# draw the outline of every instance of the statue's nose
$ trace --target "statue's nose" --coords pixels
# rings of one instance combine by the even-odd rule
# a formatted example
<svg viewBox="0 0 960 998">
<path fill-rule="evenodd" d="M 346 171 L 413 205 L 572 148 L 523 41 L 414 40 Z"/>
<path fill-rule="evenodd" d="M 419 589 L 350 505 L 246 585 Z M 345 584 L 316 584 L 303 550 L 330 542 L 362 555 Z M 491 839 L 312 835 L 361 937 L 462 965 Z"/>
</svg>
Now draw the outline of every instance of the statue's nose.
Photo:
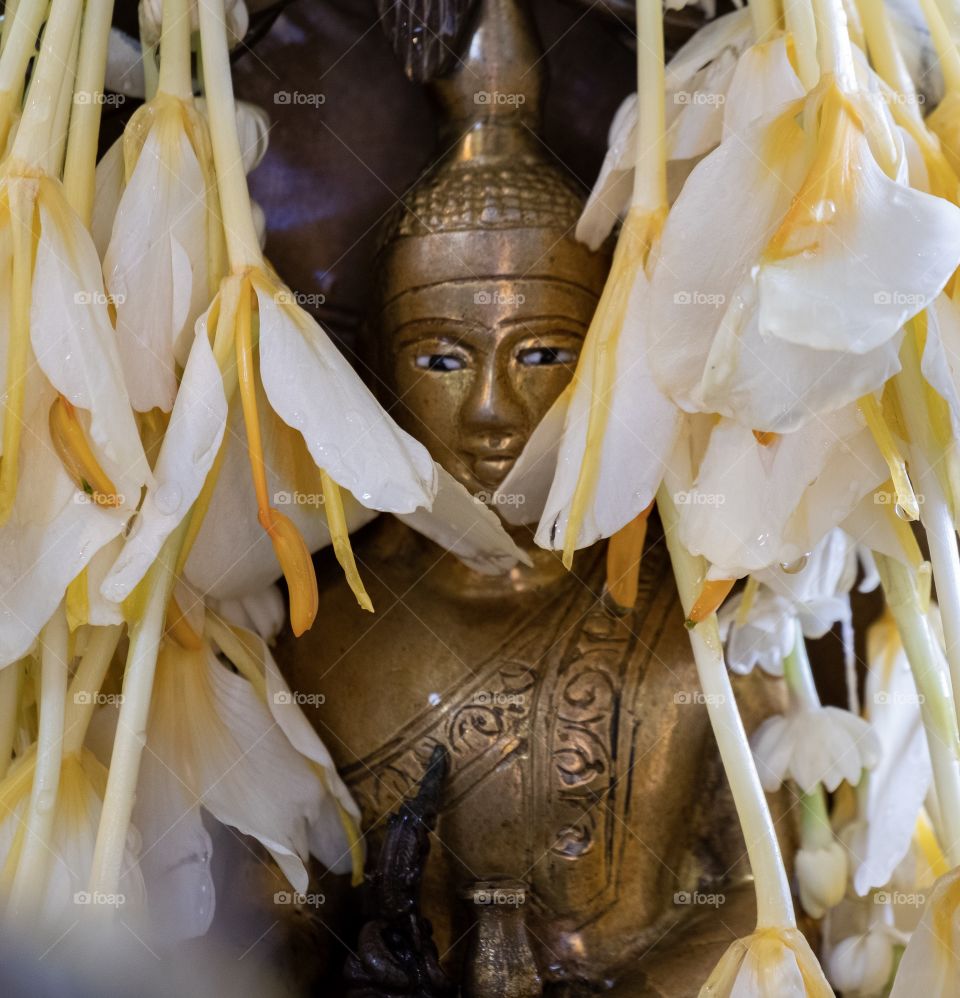
<svg viewBox="0 0 960 998">
<path fill-rule="evenodd" d="M 525 413 L 522 401 L 511 382 L 508 371 L 501 365 L 492 360 L 479 369 L 463 406 L 462 417 L 464 437 L 492 450 L 507 449 L 513 446 L 522 428 Z"/>
</svg>

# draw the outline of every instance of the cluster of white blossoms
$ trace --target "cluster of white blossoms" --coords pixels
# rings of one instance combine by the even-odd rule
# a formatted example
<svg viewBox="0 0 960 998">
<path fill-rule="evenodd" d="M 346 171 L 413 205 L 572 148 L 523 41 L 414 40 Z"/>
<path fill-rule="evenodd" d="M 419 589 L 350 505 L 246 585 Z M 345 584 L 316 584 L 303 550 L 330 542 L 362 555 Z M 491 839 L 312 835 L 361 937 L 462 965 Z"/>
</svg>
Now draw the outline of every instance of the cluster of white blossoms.
<svg viewBox="0 0 960 998">
<path fill-rule="evenodd" d="M 163 944 L 206 933 L 215 905 L 210 822 L 216 820 L 260 841 L 295 891 L 307 891 L 311 856 L 336 872 L 362 871 L 359 811 L 267 648 L 286 617 L 273 582 L 285 576 L 294 633 L 309 629 L 318 607 L 311 552 L 331 544 L 360 605 L 372 609 L 352 554 L 348 533 L 382 511 L 402 516 L 479 571 L 502 571 L 524 558 L 496 517 L 435 464 L 424 447 L 399 428 L 265 260 L 245 177 L 266 152 L 266 115 L 234 100 L 228 48 L 246 31 L 247 11 L 240 2 L 167 0 L 141 4 L 146 99 L 114 146 L 96 163 L 113 3 L 102 0 L 22 0 L 8 6 L 0 42 L 0 666 L 0 919 L 36 943 L 56 938 L 105 898 L 142 937 Z M 323 496 L 313 505 L 277 510 L 275 496 L 295 488 Z"/>
<path fill-rule="evenodd" d="M 743 829 L 757 892 L 757 932 L 733 944 L 701 992 L 711 996 L 828 995 L 832 987 L 851 995 L 960 994 L 960 559 L 956 534 L 960 516 L 960 314 L 956 276 L 960 253 L 960 9 L 954 0 L 926 0 L 889 10 L 883 0 L 761 0 L 711 21 L 664 65 L 661 0 L 638 0 L 638 88 L 613 119 L 607 156 L 577 230 L 578 238 L 595 248 L 615 237 L 613 267 L 571 385 L 538 429 L 500 490 L 527 497 L 514 515 L 538 519 L 537 543 L 562 551 L 568 566 L 575 550 L 609 537 L 608 592 L 617 603 L 632 604 L 649 511 L 659 509 L 709 712 Z M 791 867 L 798 905 L 824 923 L 823 967 L 796 927 L 795 904 L 764 793 L 782 788 L 797 820 L 799 847 Z M 746 737 L 728 675 L 757 669 L 785 680 L 786 710 Z M 822 704 L 805 645 L 836 627 L 844 640 L 847 694 L 846 709 Z M 866 694 L 860 705 L 849 594 L 859 578 L 861 592 L 883 586 L 886 616 L 869 631 Z"/>
</svg>

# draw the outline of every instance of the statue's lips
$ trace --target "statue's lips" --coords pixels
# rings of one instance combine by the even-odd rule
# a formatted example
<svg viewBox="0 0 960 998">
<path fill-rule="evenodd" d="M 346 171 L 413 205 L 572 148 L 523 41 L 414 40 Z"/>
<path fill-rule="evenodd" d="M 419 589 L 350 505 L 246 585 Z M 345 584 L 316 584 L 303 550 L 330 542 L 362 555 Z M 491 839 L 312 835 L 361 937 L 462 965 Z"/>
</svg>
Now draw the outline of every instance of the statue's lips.
<svg viewBox="0 0 960 998">
<path fill-rule="evenodd" d="M 469 463 L 474 476 L 484 485 L 493 487 L 500 483 L 512 467 L 516 459 L 516 454 L 498 451 L 487 454 L 478 454 L 472 455 Z"/>
</svg>

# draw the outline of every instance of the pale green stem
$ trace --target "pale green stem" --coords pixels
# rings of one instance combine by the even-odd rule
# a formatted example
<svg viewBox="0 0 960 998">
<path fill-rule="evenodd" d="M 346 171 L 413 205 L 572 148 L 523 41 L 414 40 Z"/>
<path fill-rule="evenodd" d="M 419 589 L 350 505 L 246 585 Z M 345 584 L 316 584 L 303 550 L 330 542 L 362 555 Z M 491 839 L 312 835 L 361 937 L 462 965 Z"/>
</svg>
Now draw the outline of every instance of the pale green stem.
<svg viewBox="0 0 960 998">
<path fill-rule="evenodd" d="M 688 632 L 710 719 L 743 833 L 757 892 L 757 928 L 794 927 L 796 923 L 790 891 L 773 822 L 738 709 L 726 667 L 716 618 L 715 613 Z M 668 489 L 662 485 L 656 497 L 684 613 L 688 615 L 696 599 L 705 576 L 705 563 L 688 552 L 679 540 L 677 511 Z"/>
<path fill-rule="evenodd" d="M 887 13 L 885 0 L 859 0 L 858 4 L 869 51 L 870 59 L 877 72 L 899 98 L 903 98 L 911 116 L 921 119 L 915 86 L 902 56 Z"/>
<path fill-rule="evenodd" d="M 95 627 L 90 635 L 83 655 L 69 687 L 65 720 L 64 755 L 78 754 L 82 746 L 97 702 L 97 698 L 110 666 L 122 632 L 122 627 L 118 625 Z"/>
<path fill-rule="evenodd" d="M 785 0 L 784 7 L 785 21 L 788 32 L 792 35 L 797 59 L 798 74 L 804 87 L 809 92 L 819 83 L 820 69 L 817 53 L 817 34 L 816 21 L 810 0 Z"/>
<path fill-rule="evenodd" d="M 76 95 L 70 121 L 63 180 L 66 198 L 85 226 L 89 228 L 92 217 L 95 186 L 95 170 L 103 100 L 104 83 L 109 37 L 114 4 L 113 0 L 87 0 L 82 27 L 75 90 Z"/>
<path fill-rule="evenodd" d="M 803 635 L 799 621 L 795 621 L 795 638 L 794 647 L 784 660 L 784 677 L 791 694 L 804 709 L 813 710 L 819 708 L 821 704 L 809 660 Z"/>
<path fill-rule="evenodd" d="M 811 849 L 825 848 L 834 841 L 834 837 L 827 808 L 825 791 L 819 783 L 810 794 L 801 794 L 801 843 L 804 848 Z"/>
<path fill-rule="evenodd" d="M 637 140 L 632 205 L 646 214 L 664 211 L 667 204 L 666 160 L 664 39 L 662 0 L 637 0 L 636 9 L 637 27 L 638 121 L 636 136 Z"/>
<path fill-rule="evenodd" d="M 30 83 L 20 125 L 17 130 L 11 153 L 11 157 L 40 169 L 48 158 L 56 137 L 54 132 L 64 74 L 70 63 L 81 7 L 81 0 L 53 0 L 48 21 L 41 42 L 40 52 Z"/>
<path fill-rule="evenodd" d="M 167 539 L 145 579 L 146 599 L 142 617 L 132 626 L 122 689 L 122 696 L 103 807 L 95 845 L 89 888 L 91 892 L 117 893 L 134 802 L 142 752 L 144 747 L 155 673 L 169 600 L 175 581 L 174 570 L 186 527 L 184 522 Z"/>
<path fill-rule="evenodd" d="M 17 661 L 0 670 L 0 780 L 5 776 L 11 762 L 18 727 L 20 694 L 23 665 L 22 661 Z"/>
<path fill-rule="evenodd" d="M 248 268 L 261 267 L 263 262 L 255 227 L 237 130 L 235 104 L 232 84 L 223 0 L 205 0 L 199 6 L 199 16 L 205 90 L 215 166 L 230 267 L 235 272 Z M 663 103 L 663 89 L 657 97 Z"/>
<path fill-rule="evenodd" d="M 66 695 L 68 678 L 68 629 L 62 603 L 40 633 L 41 669 L 39 704 L 39 720 L 35 769 L 26 819 L 23 846 L 11 889 L 9 914 L 15 917 L 34 918 L 40 905 L 48 871 L 50 858 L 54 855 L 53 832 L 61 769 Z"/>
<path fill-rule="evenodd" d="M 818 58 L 822 74 L 834 74 L 841 90 L 848 93 L 856 91 L 857 87 L 852 48 L 847 29 L 847 19 L 841 0 L 812 0 L 816 23 L 818 43 Z"/>
<path fill-rule="evenodd" d="M 185 100 L 192 98 L 190 0 L 163 0 L 158 91 Z"/>
<path fill-rule="evenodd" d="M 150 100 L 156 94 L 159 84 L 159 72 L 157 62 L 157 50 L 156 45 L 148 45 L 145 41 L 147 34 L 145 27 L 145 6 L 139 3 L 138 8 L 143 71 L 144 73 L 145 99 Z"/>
<path fill-rule="evenodd" d="M 945 852 L 952 866 L 960 865 L 960 738 L 950 678 L 946 670 L 928 619 L 921 609 L 913 578 L 908 568 L 895 559 L 874 552 L 875 558 L 888 605 L 894 619 L 921 698 L 920 708 L 930 754 L 942 826 L 940 830 Z"/>
<path fill-rule="evenodd" d="M 756 42 L 762 42 L 770 39 L 779 30 L 779 17 L 775 0 L 750 0 L 748 5 L 752 20 Z"/>
<path fill-rule="evenodd" d="M 920 366 L 919 347 L 914 329 L 909 326 L 901 350 L 901 372 L 895 381 L 907 430 L 911 440 L 910 453 L 911 477 L 924 501 L 919 505 L 921 522 L 926 532 L 943 629 L 946 656 L 949 667 L 955 699 L 960 688 L 960 552 L 954 523 L 940 477 L 930 466 L 935 450 L 926 401 L 925 383 Z"/>
</svg>

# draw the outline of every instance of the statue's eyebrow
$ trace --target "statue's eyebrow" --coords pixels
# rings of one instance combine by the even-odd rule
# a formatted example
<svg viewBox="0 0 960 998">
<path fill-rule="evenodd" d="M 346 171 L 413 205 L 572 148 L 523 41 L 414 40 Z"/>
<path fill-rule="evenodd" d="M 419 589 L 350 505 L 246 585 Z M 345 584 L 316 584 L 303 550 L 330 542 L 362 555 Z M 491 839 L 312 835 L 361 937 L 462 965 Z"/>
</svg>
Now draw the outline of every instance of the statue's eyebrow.
<svg viewBox="0 0 960 998">
<path fill-rule="evenodd" d="M 467 333 L 477 328 L 477 324 L 464 319 L 452 317 L 427 317 L 411 319 L 403 323 L 394 331 L 393 338 L 395 345 L 405 346 L 429 334 L 457 345 L 461 343 Z"/>
</svg>

